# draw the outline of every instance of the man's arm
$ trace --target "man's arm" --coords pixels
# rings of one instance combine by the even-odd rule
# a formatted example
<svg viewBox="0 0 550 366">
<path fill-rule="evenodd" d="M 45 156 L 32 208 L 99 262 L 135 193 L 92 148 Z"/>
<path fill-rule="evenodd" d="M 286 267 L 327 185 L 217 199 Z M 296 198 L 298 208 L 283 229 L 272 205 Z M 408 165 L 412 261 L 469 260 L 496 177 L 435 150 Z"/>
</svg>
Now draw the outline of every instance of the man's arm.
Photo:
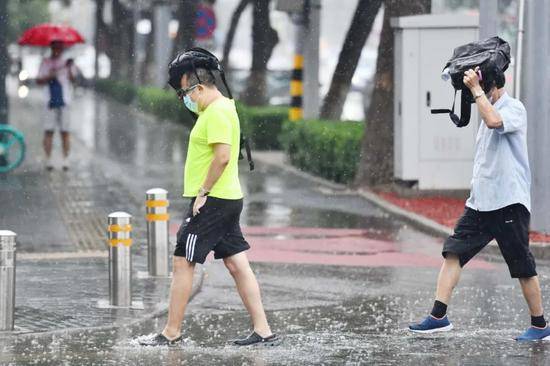
<svg viewBox="0 0 550 366">
<path fill-rule="evenodd" d="M 74 61 L 73 59 L 69 59 L 66 61 L 66 65 L 67 69 L 70 82 L 74 84 L 76 81 L 77 73 L 78 75 L 79 71 L 77 67 L 74 63 Z"/>
<path fill-rule="evenodd" d="M 469 88 L 472 94 L 476 98 L 475 100 L 481 117 L 485 123 L 488 128 L 493 129 L 499 128 L 503 126 L 502 118 L 500 115 L 488 99 L 485 94 L 479 83 L 479 79 L 477 74 L 475 71 L 470 69 L 471 70 L 466 71 L 463 81 L 465 85 Z M 477 97 L 477 95 L 481 95 Z"/>
<path fill-rule="evenodd" d="M 229 163 L 231 154 L 231 145 L 221 143 L 213 144 L 214 156 L 209 168 L 207 176 L 202 186 L 207 192 L 209 192 L 221 176 Z"/>
<path fill-rule="evenodd" d="M 231 145 L 222 143 L 213 143 L 214 157 L 208 171 L 207 176 L 195 201 L 193 208 L 193 215 L 197 215 L 206 202 L 207 198 L 204 194 L 210 191 L 221 176 L 229 163 L 231 154 Z"/>
</svg>

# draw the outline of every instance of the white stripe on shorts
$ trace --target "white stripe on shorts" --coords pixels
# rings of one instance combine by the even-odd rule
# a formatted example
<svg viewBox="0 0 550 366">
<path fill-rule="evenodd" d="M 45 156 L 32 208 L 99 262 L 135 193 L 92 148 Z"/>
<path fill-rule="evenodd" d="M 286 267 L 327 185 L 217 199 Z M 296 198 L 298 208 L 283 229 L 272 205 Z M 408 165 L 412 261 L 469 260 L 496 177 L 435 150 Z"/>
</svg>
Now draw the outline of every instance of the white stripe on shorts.
<svg viewBox="0 0 550 366">
<path fill-rule="evenodd" d="M 191 262 L 193 257 L 194 256 L 195 248 L 197 237 L 197 235 L 193 235 L 193 239 L 191 249 Z"/>
<path fill-rule="evenodd" d="M 186 254 L 185 256 L 188 261 L 189 259 L 189 247 L 190 239 L 192 234 L 188 234 L 187 240 L 186 243 Z"/>
</svg>

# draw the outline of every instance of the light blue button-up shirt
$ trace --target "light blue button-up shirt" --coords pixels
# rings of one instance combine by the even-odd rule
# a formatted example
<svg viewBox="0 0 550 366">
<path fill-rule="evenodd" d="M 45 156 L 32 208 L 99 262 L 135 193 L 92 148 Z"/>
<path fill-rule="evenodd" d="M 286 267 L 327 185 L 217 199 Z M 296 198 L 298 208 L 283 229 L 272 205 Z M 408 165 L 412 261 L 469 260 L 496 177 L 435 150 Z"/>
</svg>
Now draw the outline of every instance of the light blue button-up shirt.
<svg viewBox="0 0 550 366">
<path fill-rule="evenodd" d="M 494 105 L 502 119 L 503 126 L 497 129 L 489 129 L 482 120 L 477 134 L 473 173 L 470 196 L 465 205 L 477 211 L 493 211 L 518 202 L 531 211 L 530 192 L 531 176 L 528 159 L 527 138 L 527 116 L 526 111 L 522 103 L 505 93 L 497 101 Z"/>
</svg>

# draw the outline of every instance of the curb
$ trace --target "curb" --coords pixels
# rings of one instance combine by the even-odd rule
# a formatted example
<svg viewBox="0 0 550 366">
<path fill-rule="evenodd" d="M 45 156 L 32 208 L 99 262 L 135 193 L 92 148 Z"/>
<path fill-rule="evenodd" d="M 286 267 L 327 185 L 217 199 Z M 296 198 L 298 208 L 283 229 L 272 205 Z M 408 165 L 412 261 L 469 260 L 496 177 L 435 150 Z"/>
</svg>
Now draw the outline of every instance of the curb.
<svg viewBox="0 0 550 366">
<path fill-rule="evenodd" d="M 450 228 L 418 214 L 406 210 L 383 199 L 371 191 L 365 190 L 356 190 L 357 194 L 373 204 L 395 216 L 411 224 L 425 232 L 437 236 L 445 238 L 453 234 L 453 229 Z"/>
<path fill-rule="evenodd" d="M 359 196 L 392 215 L 399 218 L 412 225 L 416 228 L 428 234 L 443 238 L 453 234 L 454 230 L 435 221 L 415 213 L 406 210 L 383 199 L 371 191 L 362 189 L 357 190 L 351 189 L 345 185 L 332 182 L 300 170 L 287 163 L 283 152 L 253 152 L 255 160 L 267 165 L 274 166 L 313 182 L 330 188 L 345 191 Z M 532 242 L 529 246 L 535 258 L 543 260 L 550 260 L 550 244 Z M 482 254 L 501 257 L 501 253 L 497 243 L 494 239 L 482 250 Z"/>
<path fill-rule="evenodd" d="M 52 337 L 58 335 L 70 335 L 78 333 L 80 337 L 83 333 L 92 333 L 102 331 L 104 332 L 126 330 L 124 331 L 131 332 L 137 330 L 141 325 L 147 322 L 163 316 L 168 313 L 168 305 L 166 304 L 163 308 L 150 313 L 127 324 L 117 324 L 92 327 L 86 327 L 59 329 L 50 331 L 40 332 L 22 332 L 16 331 L 0 332 L 0 340 L 4 337 L 10 337 L 14 336 L 20 339 L 29 338 L 34 339 Z M 202 266 L 197 267 L 200 273 L 194 275 L 198 280 L 194 282 L 189 300 L 189 304 L 201 290 L 203 285 L 206 271 Z"/>
</svg>

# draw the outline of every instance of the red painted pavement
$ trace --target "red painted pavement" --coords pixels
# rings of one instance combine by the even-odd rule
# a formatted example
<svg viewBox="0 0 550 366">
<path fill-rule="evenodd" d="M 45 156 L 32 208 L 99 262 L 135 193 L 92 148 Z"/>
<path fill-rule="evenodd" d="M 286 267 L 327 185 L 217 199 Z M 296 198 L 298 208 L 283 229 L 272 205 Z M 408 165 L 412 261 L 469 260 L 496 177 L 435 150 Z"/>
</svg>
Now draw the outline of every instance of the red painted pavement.
<svg viewBox="0 0 550 366">
<path fill-rule="evenodd" d="M 354 229 L 310 228 L 284 227 L 244 227 L 243 231 L 252 248 L 247 252 L 250 260 L 256 262 L 296 263 L 330 265 L 381 267 L 427 267 L 440 268 L 442 260 L 440 253 L 441 245 L 433 244 L 433 254 L 410 251 L 415 245 L 368 238 L 368 230 Z M 480 259 L 469 262 L 468 267 L 487 270 L 494 269 L 494 265 Z M 169 226 L 171 234 L 175 235 L 180 225 L 173 223 Z M 402 246 L 410 249 L 406 252 L 401 250 Z"/>
</svg>

